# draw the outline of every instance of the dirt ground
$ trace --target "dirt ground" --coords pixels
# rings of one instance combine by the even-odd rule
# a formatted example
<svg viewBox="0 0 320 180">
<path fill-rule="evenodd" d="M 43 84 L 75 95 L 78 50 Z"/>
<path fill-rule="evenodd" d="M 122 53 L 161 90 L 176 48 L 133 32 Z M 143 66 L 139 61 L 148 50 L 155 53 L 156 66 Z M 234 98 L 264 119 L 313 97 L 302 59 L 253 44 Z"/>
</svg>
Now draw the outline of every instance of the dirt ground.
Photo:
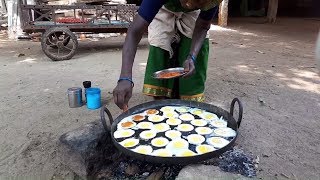
<svg viewBox="0 0 320 180">
<path fill-rule="evenodd" d="M 244 115 L 237 144 L 249 152 L 260 157 L 258 177 L 265 178 L 320 179 L 320 78 L 317 72 L 314 56 L 315 41 L 320 25 L 319 19 L 297 19 L 279 18 L 276 24 L 267 24 L 259 23 L 260 19 L 231 19 L 230 25 L 227 29 L 212 27 L 211 32 L 211 49 L 206 90 L 206 102 L 228 109 L 231 101 L 234 97 L 239 97 L 244 105 Z M 9 177 L 13 176 L 28 177 L 40 176 L 44 179 L 70 177 L 74 176 L 69 169 L 61 164 L 57 152 L 58 139 L 60 135 L 99 118 L 99 112 L 87 110 L 85 106 L 74 109 L 69 108 L 66 94 L 67 88 L 75 86 L 82 86 L 82 81 L 91 80 L 94 86 L 102 87 L 103 102 L 108 104 L 115 117 L 121 112 L 112 102 L 111 93 L 116 84 L 121 63 L 121 45 L 124 37 L 93 41 L 88 40 L 80 42 L 79 51 L 73 59 L 68 61 L 53 62 L 44 55 L 38 42 L 21 41 L 17 42 L 7 41 L 3 32 L 0 37 L 0 175 Z M 141 94 L 144 73 L 148 52 L 146 39 L 144 39 L 138 51 L 134 67 L 134 80 L 136 84 L 130 106 L 151 100 Z M 26 55 L 18 57 L 19 52 Z"/>
</svg>

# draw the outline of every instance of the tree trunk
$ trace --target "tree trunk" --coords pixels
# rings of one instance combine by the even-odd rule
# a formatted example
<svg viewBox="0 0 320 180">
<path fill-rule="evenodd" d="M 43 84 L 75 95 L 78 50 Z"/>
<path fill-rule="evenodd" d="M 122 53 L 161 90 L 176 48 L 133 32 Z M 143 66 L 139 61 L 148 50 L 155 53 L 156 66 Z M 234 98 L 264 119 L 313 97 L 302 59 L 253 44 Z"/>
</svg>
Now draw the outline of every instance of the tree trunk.
<svg viewBox="0 0 320 180">
<path fill-rule="evenodd" d="M 34 1 L 35 0 L 6 0 L 8 13 L 8 35 L 9 39 L 16 39 L 20 36 L 25 34 L 22 29 L 21 8 L 20 7 L 21 3 L 27 4 L 30 5 L 35 4 Z"/>
<path fill-rule="evenodd" d="M 220 3 L 219 12 L 218 25 L 224 27 L 226 27 L 228 23 L 227 24 L 228 20 L 228 1 L 230 0 L 224 0 Z"/>
<path fill-rule="evenodd" d="M 16 37 L 17 20 L 17 2 L 16 2 L 12 0 L 7 0 L 6 3 L 7 3 L 8 17 L 8 35 L 9 39 L 15 39 Z"/>
<path fill-rule="evenodd" d="M 278 0 L 269 0 L 269 4 L 268 9 L 267 19 L 269 23 L 275 23 L 277 14 L 278 6 Z"/>
<path fill-rule="evenodd" d="M 2 12 L 7 13 L 7 9 L 5 0 L 0 0 L 0 4 Z"/>
</svg>

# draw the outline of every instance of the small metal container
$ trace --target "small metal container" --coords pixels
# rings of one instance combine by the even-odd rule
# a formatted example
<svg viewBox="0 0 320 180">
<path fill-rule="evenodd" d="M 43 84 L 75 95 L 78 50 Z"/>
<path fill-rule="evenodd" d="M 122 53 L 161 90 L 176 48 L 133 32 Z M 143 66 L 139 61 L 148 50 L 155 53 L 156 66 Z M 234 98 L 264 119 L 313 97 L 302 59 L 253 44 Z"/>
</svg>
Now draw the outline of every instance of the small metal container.
<svg viewBox="0 0 320 180">
<path fill-rule="evenodd" d="M 83 105 L 82 100 L 82 88 L 78 87 L 73 87 L 68 89 L 68 95 L 69 107 L 72 108 L 81 107 Z"/>
</svg>

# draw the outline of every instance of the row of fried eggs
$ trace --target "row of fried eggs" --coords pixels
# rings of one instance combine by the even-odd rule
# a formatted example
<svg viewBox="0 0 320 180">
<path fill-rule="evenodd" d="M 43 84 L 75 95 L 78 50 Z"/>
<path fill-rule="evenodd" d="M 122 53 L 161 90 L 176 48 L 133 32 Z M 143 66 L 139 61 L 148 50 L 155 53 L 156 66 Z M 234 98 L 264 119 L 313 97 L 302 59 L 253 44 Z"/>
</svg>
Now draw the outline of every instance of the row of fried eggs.
<svg viewBox="0 0 320 180">
<path fill-rule="evenodd" d="M 131 150 L 139 153 L 163 157 L 180 156 L 193 156 L 210 152 L 223 147 L 230 143 L 230 142 L 222 137 L 234 137 L 237 133 L 232 129 L 227 127 L 227 123 L 221 116 L 220 120 L 217 115 L 197 108 L 164 106 L 159 110 L 163 112 L 162 116 L 158 115 L 159 111 L 155 109 L 150 109 L 142 113 L 130 116 L 120 121 L 117 126 L 117 130 L 114 134 L 114 138 L 128 138 L 119 143 L 127 148 L 137 147 Z M 136 129 L 146 130 L 140 133 L 139 137 L 144 140 L 151 140 L 151 145 L 142 145 L 136 146 L 139 144 L 140 140 L 136 138 L 129 138 L 134 135 Z M 192 134 L 185 137 L 187 140 L 181 138 L 182 132 L 189 132 L 195 129 L 197 134 Z M 190 144 L 196 145 L 196 153 L 188 149 L 189 145 Z M 202 135 L 208 135 L 213 133 L 221 137 L 211 137 L 207 139 Z M 158 132 L 165 132 L 165 137 L 156 137 Z M 218 129 L 213 129 L 205 126 L 209 124 Z M 203 119 L 195 119 L 194 114 L 202 118 Z M 152 146 L 162 149 L 153 150 Z M 172 130 L 169 126 L 178 126 Z M 191 124 L 182 123 L 188 120 Z M 165 120 L 167 119 L 165 123 L 158 123 Z M 206 141 L 209 144 L 201 144 Z M 149 121 L 140 122 L 146 119 Z M 171 139 L 173 141 L 169 141 L 167 138 Z M 152 124 L 157 123 L 159 124 Z"/>
</svg>

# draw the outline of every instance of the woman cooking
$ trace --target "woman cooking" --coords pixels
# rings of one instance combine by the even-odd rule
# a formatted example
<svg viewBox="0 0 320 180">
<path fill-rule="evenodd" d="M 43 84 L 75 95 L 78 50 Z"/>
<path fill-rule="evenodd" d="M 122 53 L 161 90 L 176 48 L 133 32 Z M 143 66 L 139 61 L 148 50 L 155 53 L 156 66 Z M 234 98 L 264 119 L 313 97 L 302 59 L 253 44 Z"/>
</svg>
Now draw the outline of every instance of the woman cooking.
<svg viewBox="0 0 320 180">
<path fill-rule="evenodd" d="M 207 33 L 211 24 L 211 20 L 216 13 L 218 5 L 223 0 L 143 0 L 137 15 L 128 30 L 126 39 L 123 47 L 122 60 L 122 68 L 118 84 L 114 90 L 113 94 L 115 102 L 119 108 L 123 109 L 127 107 L 128 102 L 132 95 L 132 89 L 134 84 L 132 78 L 132 69 L 137 47 L 144 33 L 148 29 L 148 38 L 150 47 L 143 88 L 143 94 L 152 96 L 156 99 L 172 98 L 174 82 L 172 79 L 168 80 L 157 80 L 152 77 L 153 73 L 160 70 L 166 69 L 172 66 L 172 58 L 174 53 L 178 53 L 177 62 L 179 67 L 183 66 L 187 73 L 179 81 L 179 95 L 180 99 L 199 101 L 204 101 L 204 90 L 208 60 L 209 44 Z M 171 44 L 174 42 L 178 42 L 177 50 L 173 50 Z"/>
</svg>

